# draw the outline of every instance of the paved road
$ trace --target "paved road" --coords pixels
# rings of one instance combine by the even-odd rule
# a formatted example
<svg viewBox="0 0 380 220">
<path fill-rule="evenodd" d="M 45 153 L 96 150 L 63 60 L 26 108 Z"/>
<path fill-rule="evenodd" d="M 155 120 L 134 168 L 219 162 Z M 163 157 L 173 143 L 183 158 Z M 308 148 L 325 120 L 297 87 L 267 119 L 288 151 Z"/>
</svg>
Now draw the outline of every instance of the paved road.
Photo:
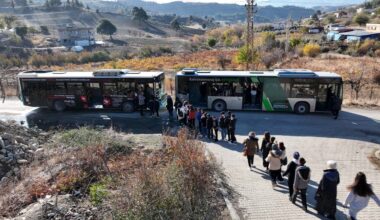
<svg viewBox="0 0 380 220">
<path fill-rule="evenodd" d="M 6 100 L 6 103 L 0 103 L 0 120 L 14 120 L 18 122 L 22 122 L 27 126 L 32 127 L 36 126 L 42 129 L 47 130 L 54 128 L 71 128 L 81 126 L 92 126 L 111 127 L 111 126 L 117 130 L 139 134 L 158 134 L 162 133 L 162 129 L 168 121 L 167 122 L 167 117 L 155 118 L 148 117 L 148 112 L 146 112 L 146 116 L 142 117 L 137 113 L 127 114 L 119 111 L 101 110 L 86 110 L 78 111 L 80 110 L 67 111 L 62 113 L 51 111 L 47 109 L 25 107 L 16 99 Z"/>
<path fill-rule="evenodd" d="M 332 159 L 337 161 L 341 177 L 341 183 L 339 187 L 337 219 L 344 219 L 344 210 L 341 205 L 344 201 L 347 192 L 345 187 L 352 182 L 357 171 L 364 171 L 367 175 L 368 181 L 373 184 L 375 192 L 380 196 L 380 171 L 375 169 L 373 165 L 367 159 L 368 154 L 375 148 L 380 148 L 380 112 L 354 109 L 350 109 L 343 112 L 339 120 L 333 120 L 329 114 L 317 114 L 302 116 L 292 114 L 254 113 L 237 113 L 238 121 L 237 139 L 241 144 L 248 132 L 252 130 L 260 134 L 260 142 L 264 131 L 270 131 L 280 141 L 286 142 L 288 157 L 295 151 L 299 151 L 302 157 L 306 158 L 307 164 L 312 170 L 312 178 L 308 193 L 308 200 L 309 206 L 314 207 L 315 203 L 313 197 L 325 166 L 325 161 Z M 297 206 L 289 202 L 286 182 L 279 188 L 273 190 L 268 176 L 263 170 L 261 157 L 255 155 L 255 164 L 258 168 L 253 171 L 249 171 L 246 159 L 241 152 L 242 148 L 240 144 L 235 145 L 223 142 L 207 143 L 207 147 L 222 165 L 231 185 L 239 195 L 237 207 L 241 209 L 245 219 L 319 219 L 314 209 L 309 209 L 311 213 L 305 213 L 300 207 L 300 201 Z M 358 215 L 358 219 L 379 219 L 380 209 L 372 201 L 368 208 Z"/>
</svg>

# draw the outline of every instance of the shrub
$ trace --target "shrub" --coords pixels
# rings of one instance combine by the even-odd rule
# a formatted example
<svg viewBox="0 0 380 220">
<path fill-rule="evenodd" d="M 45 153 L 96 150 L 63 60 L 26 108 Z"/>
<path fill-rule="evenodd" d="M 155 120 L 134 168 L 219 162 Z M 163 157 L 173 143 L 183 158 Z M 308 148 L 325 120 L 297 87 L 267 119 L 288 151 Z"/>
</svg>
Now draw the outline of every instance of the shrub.
<svg viewBox="0 0 380 220">
<path fill-rule="evenodd" d="M 208 39 L 207 43 L 209 47 L 214 47 L 216 45 L 217 41 L 217 40 L 213 38 L 209 38 L 211 39 Z"/>
<path fill-rule="evenodd" d="M 380 49 L 377 49 L 375 52 L 375 56 L 378 58 L 380 58 Z"/>
<path fill-rule="evenodd" d="M 378 49 L 380 49 L 380 45 L 374 40 L 371 40 L 367 39 L 361 44 L 360 45 L 358 49 L 357 48 L 357 53 L 362 56 L 368 54 L 372 52 L 372 53 Z"/>
<path fill-rule="evenodd" d="M 316 44 L 312 44 L 310 43 L 306 45 L 305 45 L 303 49 L 303 54 L 310 57 L 315 57 L 320 54 L 321 50 L 320 46 Z"/>
<path fill-rule="evenodd" d="M 107 195 L 106 187 L 104 183 L 95 183 L 91 185 L 89 189 L 90 200 L 92 204 L 97 206 L 101 204 Z"/>
<path fill-rule="evenodd" d="M 152 167 L 152 157 L 144 162 L 141 167 L 136 173 L 135 178 L 131 179 L 133 188 L 129 191 L 127 196 L 128 200 L 125 208 L 127 219 L 156 219 L 158 215 L 160 219 L 213 219 L 217 218 L 217 208 L 213 206 L 213 194 L 215 197 L 215 182 L 214 177 L 216 170 L 213 160 L 210 161 L 205 155 L 204 147 L 197 141 L 191 139 L 191 134 L 185 129 L 181 129 L 178 134 L 178 138 L 173 138 L 169 137 L 165 140 L 167 148 L 166 154 L 169 160 L 164 167 Z"/>
<path fill-rule="evenodd" d="M 302 40 L 299 38 L 291 38 L 289 42 L 289 46 L 292 48 L 295 48 L 302 43 Z"/>
<path fill-rule="evenodd" d="M 368 16 L 364 14 L 359 14 L 354 17 L 354 22 L 360 25 L 361 26 L 367 24 L 369 21 L 370 20 Z"/>
</svg>

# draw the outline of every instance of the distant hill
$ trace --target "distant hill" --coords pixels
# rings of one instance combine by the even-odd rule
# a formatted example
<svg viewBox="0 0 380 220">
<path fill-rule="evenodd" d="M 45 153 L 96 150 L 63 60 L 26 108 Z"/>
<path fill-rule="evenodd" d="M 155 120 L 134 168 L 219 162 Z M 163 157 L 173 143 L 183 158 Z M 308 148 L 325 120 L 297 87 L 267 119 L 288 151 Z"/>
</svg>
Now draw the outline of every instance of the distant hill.
<svg viewBox="0 0 380 220">
<path fill-rule="evenodd" d="M 241 5 L 233 4 L 205 3 L 195 3 L 173 2 L 164 4 L 160 4 L 152 2 L 147 2 L 140 0 L 119 0 L 118 2 L 114 2 L 97 0 L 85 0 L 84 2 L 92 7 L 98 8 L 101 10 L 114 10 L 122 6 L 130 10 L 133 6 L 141 7 L 153 14 L 175 14 L 181 16 L 193 16 L 204 17 L 206 16 L 215 18 L 219 20 L 224 20 L 232 22 L 242 21 L 245 20 L 245 7 Z M 256 22 L 272 22 L 289 18 L 290 17 L 296 19 L 308 17 L 314 13 L 314 10 L 300 7 L 292 6 L 277 7 L 269 6 L 262 7 L 258 7 L 258 11 L 256 15 Z"/>
</svg>

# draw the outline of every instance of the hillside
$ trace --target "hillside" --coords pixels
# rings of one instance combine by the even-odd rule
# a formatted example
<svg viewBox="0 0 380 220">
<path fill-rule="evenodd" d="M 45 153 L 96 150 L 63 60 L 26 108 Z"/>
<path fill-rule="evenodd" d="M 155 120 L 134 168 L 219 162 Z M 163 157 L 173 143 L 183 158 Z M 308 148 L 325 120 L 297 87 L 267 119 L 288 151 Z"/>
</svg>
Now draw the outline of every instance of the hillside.
<svg viewBox="0 0 380 220">
<path fill-rule="evenodd" d="M 175 14 L 181 16 L 194 16 L 205 17 L 205 16 L 217 18 L 219 20 L 226 20 L 232 22 L 242 21 L 245 20 L 245 10 L 244 6 L 235 4 L 204 3 L 195 3 L 173 2 L 164 4 L 160 4 L 152 2 L 147 2 L 140 0 L 120 0 L 117 2 L 110 2 L 97 0 L 93 1 L 87 0 L 83 2 L 93 8 L 98 8 L 102 10 L 113 10 L 120 9 L 120 6 L 124 7 L 128 10 L 135 6 L 144 8 L 153 14 Z M 286 19 L 290 16 L 296 19 L 308 17 L 314 13 L 314 9 L 308 9 L 300 7 L 290 6 L 280 7 L 264 6 L 259 8 L 256 17 L 257 22 L 271 22 L 283 19 Z"/>
</svg>

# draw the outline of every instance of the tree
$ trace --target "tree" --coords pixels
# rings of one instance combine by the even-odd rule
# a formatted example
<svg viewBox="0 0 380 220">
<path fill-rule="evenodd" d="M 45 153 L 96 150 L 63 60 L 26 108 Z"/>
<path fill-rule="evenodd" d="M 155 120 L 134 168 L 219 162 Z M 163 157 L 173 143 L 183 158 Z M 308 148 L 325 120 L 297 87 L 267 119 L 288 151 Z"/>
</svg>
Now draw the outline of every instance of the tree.
<svg viewBox="0 0 380 220">
<path fill-rule="evenodd" d="M 257 50 L 255 49 L 250 49 L 246 46 L 243 46 L 243 47 L 239 49 L 236 59 L 239 64 L 245 64 L 248 71 L 249 67 L 249 64 L 256 63 L 257 63 L 259 59 L 259 55 Z"/>
<path fill-rule="evenodd" d="M 8 16 L 4 16 L 3 19 L 8 29 L 11 29 L 13 24 L 17 19 L 18 18 L 12 15 L 6 15 Z"/>
<path fill-rule="evenodd" d="M 208 42 L 207 43 L 209 47 L 214 47 L 216 45 L 217 41 L 216 39 L 212 38 L 208 39 Z"/>
<path fill-rule="evenodd" d="M 111 40 L 112 40 L 112 35 L 117 32 L 117 28 L 108 20 L 104 19 L 105 20 L 101 20 L 99 25 L 96 30 L 99 34 L 109 35 Z"/>
<path fill-rule="evenodd" d="M 149 17 L 146 12 L 142 7 L 138 8 L 140 7 L 134 7 L 132 11 L 133 20 L 139 21 L 141 22 L 145 21 L 149 19 Z"/>
<path fill-rule="evenodd" d="M 15 29 L 15 33 L 20 37 L 22 38 L 20 39 L 24 39 L 28 32 L 28 28 L 25 26 L 21 27 L 16 27 Z"/>
<path fill-rule="evenodd" d="M 336 17 L 332 15 L 330 15 L 327 17 L 327 21 L 330 23 L 335 23 L 336 21 Z"/>
<path fill-rule="evenodd" d="M 181 26 L 180 28 L 180 25 L 178 21 L 178 19 L 176 16 L 170 23 L 171 28 L 172 28 L 177 31 L 180 30 Z"/>
<path fill-rule="evenodd" d="M 231 64 L 231 59 L 227 58 L 224 54 L 219 54 L 217 57 L 217 62 L 219 66 L 220 66 L 222 70 L 225 70 L 227 65 Z"/>
<path fill-rule="evenodd" d="M 319 18 L 317 13 L 316 13 L 312 15 L 312 20 L 316 21 L 317 23 L 319 20 Z"/>
<path fill-rule="evenodd" d="M 363 14 L 359 14 L 354 17 L 354 22 L 360 25 L 361 26 L 362 26 L 368 23 L 369 21 L 369 17 L 367 15 Z"/>
</svg>

